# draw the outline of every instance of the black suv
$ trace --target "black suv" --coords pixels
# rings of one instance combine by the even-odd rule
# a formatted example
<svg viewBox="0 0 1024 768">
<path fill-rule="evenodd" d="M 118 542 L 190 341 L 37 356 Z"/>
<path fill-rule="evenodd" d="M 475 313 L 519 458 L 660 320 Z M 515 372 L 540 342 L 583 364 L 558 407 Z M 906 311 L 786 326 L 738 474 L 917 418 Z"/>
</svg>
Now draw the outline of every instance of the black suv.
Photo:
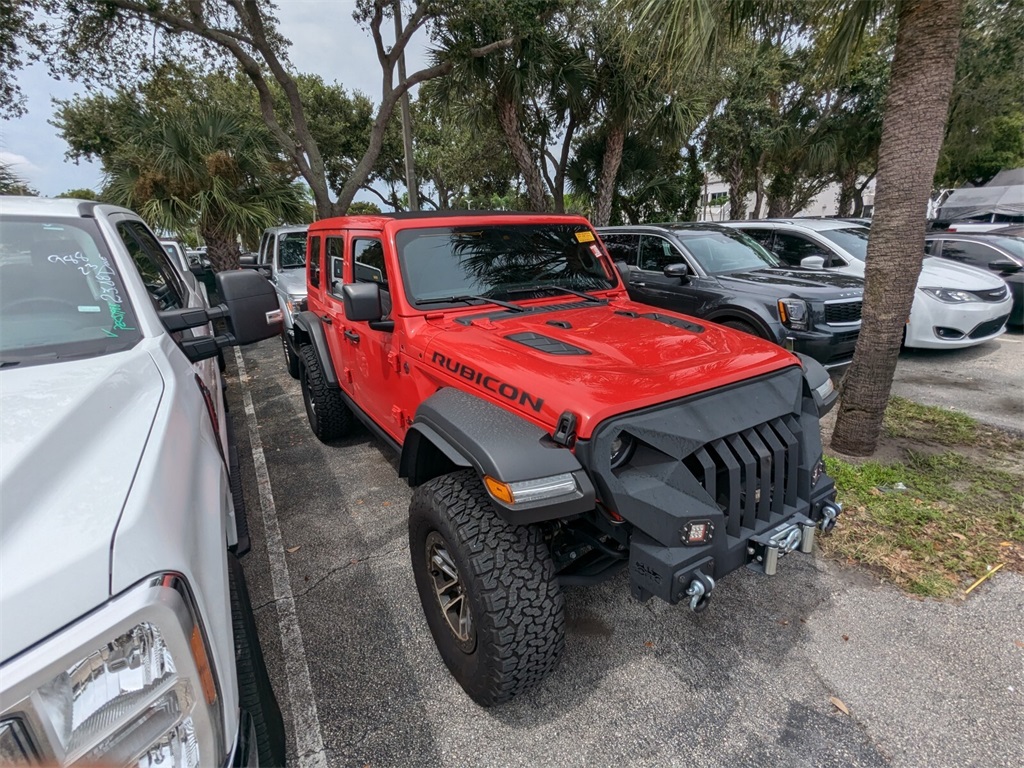
<svg viewBox="0 0 1024 768">
<path fill-rule="evenodd" d="M 684 223 L 600 228 L 599 233 L 622 274 L 632 299 L 726 325 L 781 344 L 813 358 L 829 369 L 849 365 L 860 328 L 863 287 L 862 278 L 836 273 L 797 270 L 783 267 L 777 258 L 745 234 L 718 225 L 703 223 Z"/>
</svg>

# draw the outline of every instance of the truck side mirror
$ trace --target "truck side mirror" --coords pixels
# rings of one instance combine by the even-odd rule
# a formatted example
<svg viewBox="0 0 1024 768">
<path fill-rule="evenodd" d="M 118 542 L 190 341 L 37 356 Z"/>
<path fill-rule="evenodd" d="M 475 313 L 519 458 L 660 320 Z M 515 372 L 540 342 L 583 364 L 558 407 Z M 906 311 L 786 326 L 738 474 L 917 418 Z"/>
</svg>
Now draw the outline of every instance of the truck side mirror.
<svg viewBox="0 0 1024 768">
<path fill-rule="evenodd" d="M 690 270 L 687 264 L 683 263 L 677 263 L 666 265 L 663 270 L 663 274 L 669 278 L 679 278 L 680 280 L 685 282 L 688 278 L 690 274 Z"/>
<path fill-rule="evenodd" d="M 218 291 L 227 309 L 225 317 L 235 345 L 247 345 L 281 334 L 283 319 L 276 293 L 270 283 L 258 272 L 242 270 L 217 273 Z"/>
<path fill-rule="evenodd" d="M 383 316 L 379 283 L 372 282 L 364 282 L 362 283 L 348 283 L 343 285 L 342 289 L 344 312 L 347 319 L 353 321 L 379 321 Z"/>
</svg>

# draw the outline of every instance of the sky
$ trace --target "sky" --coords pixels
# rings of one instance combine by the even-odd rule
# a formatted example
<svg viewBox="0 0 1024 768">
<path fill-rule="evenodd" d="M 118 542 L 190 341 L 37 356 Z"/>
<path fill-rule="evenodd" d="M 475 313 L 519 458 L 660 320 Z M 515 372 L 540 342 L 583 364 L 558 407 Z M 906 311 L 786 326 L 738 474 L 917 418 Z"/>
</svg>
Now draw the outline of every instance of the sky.
<svg viewBox="0 0 1024 768">
<path fill-rule="evenodd" d="M 0 161 L 11 165 L 14 172 L 44 196 L 54 196 L 70 189 L 83 188 L 98 190 L 103 183 L 99 164 L 84 162 L 76 164 L 65 159 L 67 146 L 49 122 L 53 117 L 53 98 L 65 99 L 86 91 L 84 86 L 75 82 L 53 80 L 42 65 L 34 65 L 19 72 L 18 80 L 27 98 L 27 113 L 22 117 L 0 122 Z M 381 78 L 371 36 L 353 21 L 354 0 L 279 0 L 278 17 L 282 34 L 292 42 L 289 55 L 295 70 L 319 75 L 327 82 L 337 82 L 349 90 L 360 90 L 375 101 L 380 100 Z M 407 66 L 410 73 L 427 63 L 427 42 L 425 33 L 420 31 L 407 51 Z M 392 39 L 392 23 L 384 21 L 385 43 Z"/>
</svg>

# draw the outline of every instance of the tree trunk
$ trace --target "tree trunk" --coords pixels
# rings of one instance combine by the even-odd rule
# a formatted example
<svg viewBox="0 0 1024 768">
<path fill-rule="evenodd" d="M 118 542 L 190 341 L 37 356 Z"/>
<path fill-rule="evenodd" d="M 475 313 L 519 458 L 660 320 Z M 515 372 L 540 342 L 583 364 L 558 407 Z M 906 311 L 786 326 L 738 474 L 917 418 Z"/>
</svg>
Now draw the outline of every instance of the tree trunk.
<svg viewBox="0 0 1024 768">
<path fill-rule="evenodd" d="M 620 126 L 611 126 L 607 133 L 600 177 L 598 183 L 593 224 L 598 227 L 607 226 L 611 220 L 612 206 L 615 189 L 615 182 L 622 159 L 625 137 L 625 130 Z"/>
<path fill-rule="evenodd" d="M 854 206 L 854 201 L 857 195 L 857 174 L 855 168 L 844 173 L 840 180 L 840 190 L 837 205 L 837 215 L 841 217 L 848 217 L 852 215 L 852 210 Z"/>
<path fill-rule="evenodd" d="M 761 219 L 761 212 L 765 194 L 765 189 L 763 173 L 759 164 L 755 172 L 755 199 L 753 208 L 751 214 L 751 218 L 756 219 Z"/>
<path fill-rule="evenodd" d="M 747 218 L 746 195 L 746 190 L 742 165 L 738 157 L 732 164 L 729 170 L 729 201 L 730 210 L 729 217 L 734 220 L 741 220 Z"/>
<path fill-rule="evenodd" d="M 499 94 L 497 104 L 497 115 L 503 134 L 518 168 L 523 177 L 532 210 L 542 212 L 548 209 L 543 179 L 520 129 L 517 105 L 514 101 Z"/>
<path fill-rule="evenodd" d="M 214 272 L 238 269 L 240 252 L 235 238 L 208 227 L 201 227 L 200 233 L 207 247 L 206 258 L 211 262 Z"/>
<path fill-rule="evenodd" d="M 953 82 L 964 0 L 904 0 L 898 18 L 896 45 L 879 153 L 876 210 L 868 244 L 862 327 L 851 366 L 846 375 L 832 446 L 839 452 L 855 455 L 870 455 L 876 448 L 895 370 L 905 323 L 910 312 L 923 257 L 926 210 L 941 145 Z"/>
</svg>

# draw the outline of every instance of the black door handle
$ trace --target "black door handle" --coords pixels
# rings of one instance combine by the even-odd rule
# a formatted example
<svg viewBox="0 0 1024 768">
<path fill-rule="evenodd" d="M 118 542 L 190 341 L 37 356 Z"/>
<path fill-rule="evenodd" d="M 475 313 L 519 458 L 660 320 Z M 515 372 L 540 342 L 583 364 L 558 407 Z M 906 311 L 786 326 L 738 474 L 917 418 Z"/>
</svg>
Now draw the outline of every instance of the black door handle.
<svg viewBox="0 0 1024 768">
<path fill-rule="evenodd" d="M 360 340 L 360 335 L 350 330 L 345 330 L 344 335 L 348 340 L 355 344 L 358 344 Z"/>
<path fill-rule="evenodd" d="M 326 314 L 321 316 L 321 318 L 325 324 L 330 325 L 332 324 L 332 320 L 330 316 Z"/>
</svg>

